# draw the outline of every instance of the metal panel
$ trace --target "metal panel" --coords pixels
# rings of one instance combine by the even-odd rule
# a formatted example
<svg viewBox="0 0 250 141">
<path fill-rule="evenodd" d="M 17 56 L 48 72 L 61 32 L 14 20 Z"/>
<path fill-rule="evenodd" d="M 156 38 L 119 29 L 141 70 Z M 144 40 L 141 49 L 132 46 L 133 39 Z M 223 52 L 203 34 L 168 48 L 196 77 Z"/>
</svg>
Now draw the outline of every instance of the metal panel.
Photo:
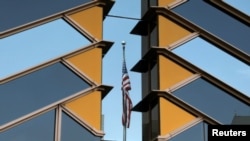
<svg viewBox="0 0 250 141">
<path fill-rule="evenodd" d="M 163 98 L 160 98 L 160 133 L 161 135 L 165 135 L 168 134 L 177 129 L 194 120 L 196 117 L 184 109 L 167 100 Z M 176 122 L 173 122 L 174 121 Z"/>
<path fill-rule="evenodd" d="M 92 8 L 86 9 L 82 11 L 75 13 L 71 15 L 69 15 L 70 20 L 71 19 L 79 25 L 82 29 L 87 30 L 84 32 L 86 32 L 91 36 L 92 40 L 101 40 L 103 39 L 102 35 L 103 37 L 103 8 L 101 7 L 94 7 Z"/>
<path fill-rule="evenodd" d="M 101 93 L 100 91 L 95 91 L 91 93 L 78 98 L 65 104 L 66 107 L 79 118 L 86 122 L 91 126 L 96 129 L 99 130 L 101 129 L 101 115 Z"/>
<path fill-rule="evenodd" d="M 159 89 L 162 90 L 169 88 L 192 76 L 193 75 L 195 75 L 189 70 L 188 70 L 177 64 L 173 61 L 169 59 L 162 56 L 159 56 L 159 87 L 160 85 Z"/>
<path fill-rule="evenodd" d="M 101 77 L 102 65 L 102 49 L 100 48 L 96 48 L 89 50 L 75 55 L 68 58 L 67 59 L 68 63 L 69 62 L 80 71 L 88 77 L 90 77 L 88 78 L 96 83 L 100 84 L 101 83 L 102 75 Z"/>
</svg>

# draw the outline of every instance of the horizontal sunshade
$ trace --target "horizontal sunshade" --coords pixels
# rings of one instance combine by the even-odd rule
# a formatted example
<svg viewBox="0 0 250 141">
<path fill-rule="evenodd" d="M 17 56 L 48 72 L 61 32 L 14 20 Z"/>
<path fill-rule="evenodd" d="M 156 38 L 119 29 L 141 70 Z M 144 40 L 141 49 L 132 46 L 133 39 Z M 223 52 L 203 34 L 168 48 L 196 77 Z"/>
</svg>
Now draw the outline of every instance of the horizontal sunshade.
<svg viewBox="0 0 250 141">
<path fill-rule="evenodd" d="M 15 28 L 22 25 L 39 20 L 40 19 L 54 15 L 70 9 L 86 3 L 91 1 L 93 0 L 43 0 L 39 1 L 27 0 L 1 0 L 0 3 L 0 32 L 3 32 L 12 28 Z"/>
<path fill-rule="evenodd" d="M 0 116 L 1 114 L 0 122 L 0 126 L 6 123 L 44 107 L 76 93 L 89 87 L 89 86 L 86 82 L 76 75 L 70 70 L 60 63 L 56 63 L 46 67 L 29 74 L 6 83 L 0 85 L 0 93 L 1 97 L 0 102 Z"/>
<path fill-rule="evenodd" d="M 61 56 L 90 44 L 90 42 L 83 36 L 63 20 L 59 19 L 54 21 L 53 21 L 28 30 L 2 39 L 0 39 L 0 53 L 1 51 L 0 60 L 0 69 L 1 67 L 0 75 L 0 79 L 3 79 L 9 76 L 25 70 L 25 69 L 33 67 L 39 64 L 43 63 Z"/>
<path fill-rule="evenodd" d="M 249 25 L 247 25 L 239 21 L 233 17 L 218 9 L 211 5 L 205 1 L 201 0 L 190 0 L 185 3 L 181 4 L 172 10 L 177 13 L 186 19 L 187 19 L 196 25 L 197 25 L 204 29 L 213 34 L 217 37 L 230 44 L 249 55 L 250 52 L 250 48 L 249 47 L 250 41 L 248 37 L 250 37 L 250 30 Z"/>
<path fill-rule="evenodd" d="M 200 78 L 188 84 L 173 92 L 173 94 L 185 102 L 189 104 L 202 112 L 223 124 L 231 124 L 235 115 L 244 116 L 250 116 L 250 109 L 249 105 L 246 104 L 232 96 L 230 94 L 223 90 L 210 83 L 204 79 Z"/>
</svg>

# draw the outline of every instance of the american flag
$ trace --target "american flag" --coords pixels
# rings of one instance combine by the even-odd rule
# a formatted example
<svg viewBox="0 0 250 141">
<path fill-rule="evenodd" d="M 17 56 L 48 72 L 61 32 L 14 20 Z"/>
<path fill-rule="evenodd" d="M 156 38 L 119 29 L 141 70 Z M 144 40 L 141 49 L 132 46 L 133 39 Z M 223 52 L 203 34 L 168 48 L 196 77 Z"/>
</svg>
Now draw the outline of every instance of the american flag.
<svg viewBox="0 0 250 141">
<path fill-rule="evenodd" d="M 131 90 L 131 85 L 127 70 L 126 65 L 125 59 L 123 60 L 122 75 L 122 87 L 123 101 L 123 105 L 122 122 L 123 126 L 126 126 L 124 127 L 129 128 L 130 122 L 131 112 L 132 106 L 133 108 L 132 102 L 129 96 L 129 90 Z"/>
</svg>

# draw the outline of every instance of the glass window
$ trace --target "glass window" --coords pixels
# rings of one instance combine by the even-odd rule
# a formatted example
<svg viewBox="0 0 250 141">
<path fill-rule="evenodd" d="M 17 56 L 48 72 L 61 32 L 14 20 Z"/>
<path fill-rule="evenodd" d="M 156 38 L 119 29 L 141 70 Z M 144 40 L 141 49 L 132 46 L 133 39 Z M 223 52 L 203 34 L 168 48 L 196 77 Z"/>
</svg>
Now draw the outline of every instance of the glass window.
<svg viewBox="0 0 250 141">
<path fill-rule="evenodd" d="M 65 113 L 63 113 L 62 116 L 62 122 L 61 137 L 61 141 L 100 141 L 101 138 L 96 136 L 95 136 L 88 131 L 82 126 L 73 119 L 70 117 Z"/>
<path fill-rule="evenodd" d="M 11 28 L 14 28 L 40 19 L 46 17 L 65 11 L 72 8 L 83 4 L 92 1 L 90 0 L 72 0 L 74 1 L 68 0 L 63 1 L 65 2 L 58 1 L 44 0 L 40 1 L 24 0 L 20 1 L 16 0 L 14 1 L 0 1 L 0 32 L 2 32 Z"/>
<path fill-rule="evenodd" d="M 245 116 L 249 116 L 250 114 L 250 106 L 237 99 L 221 89 L 213 85 L 204 79 L 200 78 L 196 80 L 188 84 L 173 92 L 174 95 L 181 99 L 185 102 L 191 105 L 197 109 L 218 121 L 222 123 L 223 124 L 231 124 L 235 115 Z"/>
<path fill-rule="evenodd" d="M 15 119 L 34 111 L 39 109 L 52 103 L 67 97 L 89 87 L 89 86 L 86 82 L 76 75 L 70 70 L 60 63 L 55 64 L 51 65 L 24 76 L 11 81 L 0 85 L 0 96 L 1 94 L 0 103 L 0 114 L 1 116 L 0 121 L 0 125 L 1 125 Z"/>
<path fill-rule="evenodd" d="M 157 103 L 151 110 L 151 119 L 152 125 L 151 130 L 152 134 L 152 138 L 155 138 L 160 134 L 159 129 L 160 131 L 159 122 L 159 104 Z"/>
<path fill-rule="evenodd" d="M 149 116 L 150 112 L 148 110 L 147 112 L 143 112 L 142 114 L 142 118 L 143 118 L 142 122 L 143 126 L 142 124 L 142 131 L 143 129 L 142 133 L 143 131 L 142 135 L 142 139 L 143 141 L 147 141 L 150 140 L 151 136 L 151 132 L 150 128 L 151 130 L 150 125 L 150 114 Z"/>
<path fill-rule="evenodd" d="M 157 34 L 158 30 L 157 32 L 158 27 L 155 26 L 159 26 L 154 24 L 156 23 L 153 22 L 149 23 L 153 25 L 150 25 L 154 27 L 153 28 L 151 32 L 150 30 L 150 46 L 146 49 L 148 49 L 152 46 L 158 46 L 158 32 Z"/>
<path fill-rule="evenodd" d="M 45 113 L 27 121 L 19 125 L 0 133 L 0 140 L 3 141 L 54 141 L 54 130 L 55 122 L 54 124 L 55 118 L 55 110 L 52 110 L 52 111 Z"/>
<path fill-rule="evenodd" d="M 247 15 L 250 15 L 250 1 L 248 0 L 240 0 L 240 2 L 236 0 L 223 0 L 224 2 L 239 10 Z"/>
<path fill-rule="evenodd" d="M 51 22 L 31 29 L 2 39 L 0 39 L 0 53 L 1 51 L 0 60 L 0 68 L 5 68 L 0 70 L 0 79 L 2 79 L 9 76 L 39 64 L 43 63 L 60 56 L 73 51 L 89 44 L 90 42 L 78 32 L 69 25 L 63 20 L 59 19 Z"/>
<path fill-rule="evenodd" d="M 236 58 L 228 54 L 215 46 L 214 45 L 199 37 L 196 38 L 173 50 L 173 52 L 205 71 L 226 83 L 227 84 L 236 89 L 249 96 L 250 96 L 250 86 L 249 88 L 250 80 L 250 67 Z"/>
<path fill-rule="evenodd" d="M 250 44 L 250 41 L 248 37 L 250 37 L 250 30 L 249 25 L 247 25 L 238 20 L 231 16 L 223 12 L 205 1 L 201 0 L 190 0 L 180 5 L 173 9 L 173 11 L 179 14 L 190 21 L 196 25 L 197 25 L 219 38 L 223 40 L 245 52 L 248 54 L 250 53 L 250 49 L 248 45 Z"/>
<path fill-rule="evenodd" d="M 207 131 L 208 125 L 206 123 L 202 122 L 192 127 L 177 135 L 170 139 L 169 141 L 207 141 Z"/>
</svg>

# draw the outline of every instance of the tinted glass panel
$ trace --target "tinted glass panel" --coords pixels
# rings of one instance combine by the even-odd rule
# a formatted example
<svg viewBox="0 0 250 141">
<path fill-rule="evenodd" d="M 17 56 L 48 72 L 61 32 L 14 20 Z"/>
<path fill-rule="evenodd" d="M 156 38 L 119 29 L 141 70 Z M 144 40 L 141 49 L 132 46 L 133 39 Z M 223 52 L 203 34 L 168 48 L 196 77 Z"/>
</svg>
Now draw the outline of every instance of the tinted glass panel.
<svg viewBox="0 0 250 141">
<path fill-rule="evenodd" d="M 207 131 L 208 125 L 205 123 L 200 123 L 196 125 L 179 134 L 176 136 L 175 136 L 171 139 L 168 141 L 207 141 Z"/>
<path fill-rule="evenodd" d="M 142 123 L 143 123 L 142 128 L 142 139 L 143 141 L 147 141 L 150 140 L 150 132 L 151 130 L 150 123 L 149 119 L 150 121 L 149 116 L 150 118 L 149 112 L 145 112 L 143 113 L 142 114 L 142 120 L 143 118 Z"/>
<path fill-rule="evenodd" d="M 90 43 L 80 33 L 75 30 L 69 25 L 67 23 L 60 19 L 34 28 L 6 38 L 0 39 L 0 53 L 1 51 L 0 60 L 0 68 L 5 68 L 0 70 L 0 78 L 6 77 L 13 74 L 47 61 L 76 50 Z"/>
<path fill-rule="evenodd" d="M 218 48 L 212 44 L 206 41 L 201 38 L 196 38 L 192 40 L 173 50 L 173 52 L 195 65 L 207 72 L 231 86 L 245 94 L 249 96 L 250 96 L 250 86 L 249 88 L 250 80 L 250 69 L 249 65 L 246 64 L 237 59 Z"/>
<path fill-rule="evenodd" d="M 223 0 L 224 2 L 239 10 L 247 15 L 250 15 L 250 1 L 248 0 L 240 0 L 240 2 L 236 0 Z"/>
<path fill-rule="evenodd" d="M 91 1 L 93 0 L 62 0 L 58 1 L 54 0 L 43 0 L 39 1 L 27 0 L 21 0 L 23 1 L 17 0 L 1 0 L 0 3 L 0 32 L 2 32 L 5 30 L 26 24 L 30 22 L 36 21 L 36 20 L 47 17 L 72 8 L 83 4 Z"/>
<path fill-rule="evenodd" d="M 159 104 L 157 103 L 158 104 L 154 106 L 151 110 L 151 116 L 152 120 L 151 118 L 152 122 L 151 120 L 152 124 L 151 131 L 152 132 L 151 135 L 152 133 L 152 138 L 156 138 L 160 133 L 159 128 L 160 130 L 159 121 Z"/>
<path fill-rule="evenodd" d="M 77 76 L 63 65 L 61 63 L 57 63 L 52 65 L 34 72 L 32 73 L 14 80 L 0 85 L 0 114 L 1 116 L 0 121 L 0 125 L 20 117 L 52 103 L 64 98 L 73 94 L 89 87 L 87 83 Z"/>
<path fill-rule="evenodd" d="M 74 119 L 70 118 L 67 114 L 63 113 L 62 116 L 62 126 L 61 141 L 100 141 L 101 138 L 93 135 L 82 126 L 75 121 Z"/>
<path fill-rule="evenodd" d="M 248 116 L 250 115 L 250 109 L 249 105 L 247 105 L 236 99 L 224 91 L 213 85 L 205 80 L 201 78 L 200 78 L 173 92 L 173 94 L 187 103 L 191 105 L 199 110 L 215 119 L 220 122 L 224 124 L 231 124 L 233 119 L 235 115 Z"/>
<path fill-rule="evenodd" d="M 217 9 L 208 3 L 202 0 L 191 0 L 187 2 L 173 9 L 173 10 L 185 18 L 204 29 L 232 45 L 247 53 L 248 54 L 250 53 L 250 49 L 248 45 L 250 44 L 250 41 L 248 37 L 250 37 L 250 30 L 249 26 L 244 24 L 223 12 L 218 9 Z"/>
<path fill-rule="evenodd" d="M 0 132 L 0 140 L 3 141 L 54 141 L 54 128 L 55 122 L 54 124 L 55 118 L 55 110 L 48 112 L 32 119 L 25 122 L 17 126 L 3 132 Z"/>
</svg>

